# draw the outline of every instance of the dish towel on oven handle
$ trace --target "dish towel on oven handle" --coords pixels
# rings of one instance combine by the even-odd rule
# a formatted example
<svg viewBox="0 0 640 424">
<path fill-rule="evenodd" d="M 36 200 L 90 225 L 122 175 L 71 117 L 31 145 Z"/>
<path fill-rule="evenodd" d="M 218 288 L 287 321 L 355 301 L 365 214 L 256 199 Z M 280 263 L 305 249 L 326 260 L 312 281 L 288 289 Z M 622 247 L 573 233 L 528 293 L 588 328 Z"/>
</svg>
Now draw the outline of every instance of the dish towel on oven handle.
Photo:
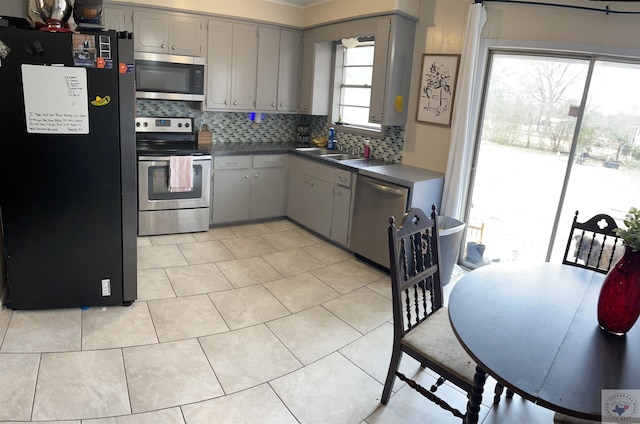
<svg viewBox="0 0 640 424">
<path fill-rule="evenodd" d="M 184 156 L 170 156 L 169 167 L 169 192 L 185 192 L 193 190 L 193 157 L 189 155 Z"/>
</svg>

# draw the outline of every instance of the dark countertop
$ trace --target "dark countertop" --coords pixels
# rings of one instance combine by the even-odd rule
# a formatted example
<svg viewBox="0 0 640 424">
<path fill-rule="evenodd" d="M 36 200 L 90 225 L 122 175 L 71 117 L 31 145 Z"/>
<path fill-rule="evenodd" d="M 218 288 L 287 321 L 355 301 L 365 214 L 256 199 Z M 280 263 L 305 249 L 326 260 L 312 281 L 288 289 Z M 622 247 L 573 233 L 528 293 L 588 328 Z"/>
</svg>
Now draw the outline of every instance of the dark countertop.
<svg viewBox="0 0 640 424">
<path fill-rule="evenodd" d="M 216 143 L 203 145 L 211 151 L 212 156 L 248 155 L 249 154 L 267 154 L 290 153 L 295 149 L 295 143 L 278 143 L 256 142 L 247 142 L 245 143 Z"/>
<path fill-rule="evenodd" d="M 439 172 L 403 164 L 391 164 L 387 163 L 377 166 L 369 166 L 361 170 L 360 174 L 402 185 L 411 187 L 415 184 L 423 181 L 444 179 L 444 174 Z"/>
<path fill-rule="evenodd" d="M 365 159 L 344 160 L 340 161 L 328 158 L 321 157 L 315 154 L 297 151 L 295 150 L 298 146 L 294 143 L 276 143 L 254 142 L 247 142 L 245 143 L 222 143 L 204 144 L 201 146 L 210 150 L 212 156 L 252 155 L 271 154 L 279 154 L 288 153 L 327 164 L 333 165 L 343 169 L 354 170 L 370 167 L 386 165 L 390 165 L 393 163 L 373 158 Z"/>
</svg>

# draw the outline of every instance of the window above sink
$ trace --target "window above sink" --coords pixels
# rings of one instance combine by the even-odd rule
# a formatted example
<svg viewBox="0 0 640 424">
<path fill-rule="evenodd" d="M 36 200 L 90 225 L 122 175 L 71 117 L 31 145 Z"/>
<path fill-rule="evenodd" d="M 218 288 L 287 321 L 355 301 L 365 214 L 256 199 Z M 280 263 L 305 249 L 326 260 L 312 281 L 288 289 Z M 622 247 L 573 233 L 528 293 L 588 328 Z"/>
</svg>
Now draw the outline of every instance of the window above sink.
<svg viewBox="0 0 640 424">
<path fill-rule="evenodd" d="M 360 130 L 366 132 L 372 132 L 374 136 L 381 136 L 382 126 L 378 123 L 370 122 L 370 111 L 375 42 L 373 37 L 358 37 L 343 40 L 336 44 L 333 100 L 331 111 L 331 121 L 340 126 L 341 131 Z"/>
</svg>

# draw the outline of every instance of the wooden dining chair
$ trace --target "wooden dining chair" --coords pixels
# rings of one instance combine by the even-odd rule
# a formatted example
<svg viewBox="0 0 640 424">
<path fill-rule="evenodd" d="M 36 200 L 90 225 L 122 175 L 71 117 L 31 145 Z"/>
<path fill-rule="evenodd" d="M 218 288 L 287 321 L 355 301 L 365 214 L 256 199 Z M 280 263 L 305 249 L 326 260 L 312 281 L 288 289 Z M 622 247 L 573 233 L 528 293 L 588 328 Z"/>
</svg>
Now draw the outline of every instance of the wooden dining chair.
<svg viewBox="0 0 640 424">
<path fill-rule="evenodd" d="M 431 218 L 418 208 L 410 209 L 404 216 L 397 229 L 394 217 L 390 217 L 388 230 L 393 310 L 394 335 L 392 353 L 387 376 L 381 399 L 382 404 L 388 403 L 396 376 L 424 396 L 457 417 L 464 419 L 465 415 L 435 394 L 438 387 L 445 381 L 451 382 L 470 395 L 472 388 L 476 364 L 459 343 L 451 327 L 447 309 L 443 303 L 443 291 L 440 276 L 440 250 L 436 207 L 432 206 Z M 419 384 L 410 376 L 406 376 L 398 370 L 404 353 L 418 361 L 422 366 L 430 369 L 440 376 L 429 390 Z"/>
<path fill-rule="evenodd" d="M 625 251 L 621 240 L 614 231 L 618 227 L 612 217 L 606 214 L 598 214 L 584 222 L 578 222 L 579 211 L 576 211 L 573 220 L 563 259 L 563 264 L 575 266 L 606 274 L 622 255 Z M 597 424 L 598 422 L 573 417 L 557 412 L 554 415 L 554 424 Z"/>
<path fill-rule="evenodd" d="M 576 211 L 570 231 L 562 263 L 575 266 L 606 274 L 625 252 L 622 241 L 616 234 L 617 225 L 611 216 L 604 214 L 597 214 L 585 222 L 578 222 L 578 211 Z"/>
</svg>

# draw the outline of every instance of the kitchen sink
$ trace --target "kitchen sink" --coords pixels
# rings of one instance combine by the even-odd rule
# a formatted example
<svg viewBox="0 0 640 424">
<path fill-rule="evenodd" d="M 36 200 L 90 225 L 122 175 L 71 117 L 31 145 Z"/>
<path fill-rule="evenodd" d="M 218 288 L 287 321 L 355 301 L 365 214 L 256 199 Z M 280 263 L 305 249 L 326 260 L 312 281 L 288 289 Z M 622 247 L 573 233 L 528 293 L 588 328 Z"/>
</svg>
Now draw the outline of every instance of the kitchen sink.
<svg viewBox="0 0 640 424">
<path fill-rule="evenodd" d="M 312 154 L 319 155 L 323 155 L 331 153 L 333 151 L 323 147 L 299 147 L 301 148 L 296 148 L 296 151 Z"/>
<path fill-rule="evenodd" d="M 329 154 L 321 154 L 321 157 L 340 161 L 345 160 L 364 159 L 362 156 L 353 154 L 345 153 L 331 153 Z"/>
<path fill-rule="evenodd" d="M 300 152 L 319 156 L 323 158 L 328 159 L 339 161 L 354 160 L 360 160 L 365 158 L 360 155 L 352 154 L 345 152 L 327 149 L 326 147 L 300 147 L 295 150 Z"/>
</svg>

